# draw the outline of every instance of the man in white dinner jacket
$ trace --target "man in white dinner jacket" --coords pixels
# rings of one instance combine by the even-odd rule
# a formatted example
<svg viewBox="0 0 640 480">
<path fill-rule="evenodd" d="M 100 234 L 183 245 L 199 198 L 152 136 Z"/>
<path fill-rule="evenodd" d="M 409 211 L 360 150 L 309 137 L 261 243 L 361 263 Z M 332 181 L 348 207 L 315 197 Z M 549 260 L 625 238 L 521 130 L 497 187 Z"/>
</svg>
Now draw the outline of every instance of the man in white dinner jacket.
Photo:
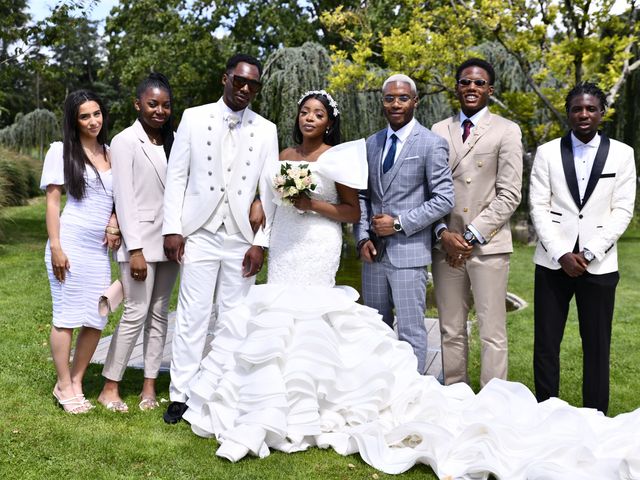
<svg viewBox="0 0 640 480">
<path fill-rule="evenodd" d="M 170 403 L 163 417 L 166 423 L 177 423 L 186 410 L 189 383 L 196 374 L 202 358 L 209 322 L 215 304 L 218 313 L 236 306 L 254 282 L 263 262 L 263 249 L 268 246 L 268 227 L 274 211 L 269 174 L 269 163 L 278 161 L 278 143 L 275 125 L 247 108 L 261 87 L 262 66 L 257 59 L 239 53 L 228 60 L 222 79 L 224 90 L 222 98 L 217 102 L 185 110 L 175 138 L 169 161 L 164 202 L 164 220 L 163 229 L 165 253 L 169 259 L 181 263 L 181 279 L 172 349 Z M 257 189 L 261 192 L 267 225 L 254 234 L 249 221 L 249 211 Z"/>
<path fill-rule="evenodd" d="M 616 243 L 627 227 L 633 215 L 636 184 L 634 152 L 631 147 L 597 132 L 608 103 L 602 90 L 592 83 L 580 83 L 568 93 L 565 105 L 571 132 L 538 148 L 532 169 L 530 181 L 530 214 L 539 239 L 534 256 L 535 265 L 534 319 L 535 325 L 534 358 L 534 375 L 537 400 L 542 401 L 559 395 L 560 348 L 571 299 L 575 295 L 583 353 L 583 403 L 585 407 L 595 408 L 606 414 L 609 400 L 609 355 L 616 286 L 619 280 Z"/>
</svg>

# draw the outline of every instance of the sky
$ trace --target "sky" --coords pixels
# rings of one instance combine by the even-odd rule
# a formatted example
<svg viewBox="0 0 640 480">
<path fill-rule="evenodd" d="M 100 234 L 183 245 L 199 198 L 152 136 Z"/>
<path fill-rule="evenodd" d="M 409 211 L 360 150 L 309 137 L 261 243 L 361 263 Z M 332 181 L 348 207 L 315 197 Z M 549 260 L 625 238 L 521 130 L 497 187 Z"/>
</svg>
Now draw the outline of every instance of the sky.
<svg viewBox="0 0 640 480">
<path fill-rule="evenodd" d="M 46 17 L 49 13 L 53 5 L 57 4 L 60 0 L 29 0 L 29 10 L 32 15 L 34 20 L 40 20 Z M 119 0 L 99 0 L 90 15 L 90 19 L 103 21 L 110 11 L 112 7 L 118 4 Z M 616 13 L 620 13 L 625 10 L 628 3 L 627 0 L 616 0 L 611 12 Z"/>
<path fill-rule="evenodd" d="M 42 20 L 50 14 L 52 7 L 59 3 L 60 0 L 29 0 L 29 13 L 31 14 L 34 21 Z M 112 8 L 118 4 L 119 0 L 99 0 L 93 8 L 90 14 L 90 18 L 93 20 L 103 21 L 107 16 Z"/>
</svg>

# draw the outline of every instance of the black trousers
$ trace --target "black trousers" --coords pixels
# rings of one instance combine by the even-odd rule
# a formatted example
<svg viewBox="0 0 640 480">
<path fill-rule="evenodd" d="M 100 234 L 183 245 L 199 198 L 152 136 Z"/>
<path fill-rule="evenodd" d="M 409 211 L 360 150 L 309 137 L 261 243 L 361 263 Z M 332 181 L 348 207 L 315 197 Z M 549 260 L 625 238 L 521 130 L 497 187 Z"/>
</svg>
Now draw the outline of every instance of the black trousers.
<svg viewBox="0 0 640 480">
<path fill-rule="evenodd" d="M 606 414 L 609 400 L 609 367 L 611 332 L 615 298 L 615 292 L 619 279 L 619 272 L 597 275 L 586 272 L 578 278 L 569 277 L 562 269 L 553 270 L 536 265 L 535 275 L 534 306 L 535 337 L 534 342 L 534 373 L 536 396 L 539 402 L 559 395 L 560 365 L 560 347 L 564 332 L 571 299 L 575 295 L 583 353 L 583 403 L 585 407 L 595 408 Z"/>
</svg>

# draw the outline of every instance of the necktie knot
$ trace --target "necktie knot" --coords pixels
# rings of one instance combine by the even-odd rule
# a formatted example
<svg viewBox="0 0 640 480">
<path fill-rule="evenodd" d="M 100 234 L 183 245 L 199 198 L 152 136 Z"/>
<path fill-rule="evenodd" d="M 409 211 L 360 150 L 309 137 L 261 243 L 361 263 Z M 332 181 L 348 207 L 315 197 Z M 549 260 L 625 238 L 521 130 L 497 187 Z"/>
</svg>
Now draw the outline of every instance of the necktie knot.
<svg viewBox="0 0 640 480">
<path fill-rule="evenodd" d="M 240 117 L 238 114 L 234 113 L 230 113 L 227 117 L 227 124 L 229 129 L 233 130 L 240 122 Z"/>
<path fill-rule="evenodd" d="M 469 119 L 468 118 L 464 120 L 462 124 L 463 128 L 463 132 L 462 137 L 463 143 L 465 142 L 469 135 L 473 126 L 473 122 Z"/>
</svg>

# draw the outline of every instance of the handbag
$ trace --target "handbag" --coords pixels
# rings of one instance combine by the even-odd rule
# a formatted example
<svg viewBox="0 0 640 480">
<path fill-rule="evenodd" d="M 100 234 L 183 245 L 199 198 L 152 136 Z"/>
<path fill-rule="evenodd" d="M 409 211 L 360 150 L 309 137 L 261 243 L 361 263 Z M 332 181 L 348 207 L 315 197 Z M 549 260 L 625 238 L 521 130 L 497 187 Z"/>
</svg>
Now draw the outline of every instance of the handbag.
<svg viewBox="0 0 640 480">
<path fill-rule="evenodd" d="M 369 238 L 372 242 L 376 251 L 376 255 L 372 258 L 374 262 L 379 262 L 381 261 L 386 249 L 386 239 L 383 237 L 377 235 L 373 230 L 368 230 Z"/>
<path fill-rule="evenodd" d="M 102 296 L 100 296 L 98 303 L 98 311 L 100 316 L 105 316 L 117 309 L 124 297 L 124 293 L 122 284 L 118 278 L 106 289 Z"/>
</svg>

